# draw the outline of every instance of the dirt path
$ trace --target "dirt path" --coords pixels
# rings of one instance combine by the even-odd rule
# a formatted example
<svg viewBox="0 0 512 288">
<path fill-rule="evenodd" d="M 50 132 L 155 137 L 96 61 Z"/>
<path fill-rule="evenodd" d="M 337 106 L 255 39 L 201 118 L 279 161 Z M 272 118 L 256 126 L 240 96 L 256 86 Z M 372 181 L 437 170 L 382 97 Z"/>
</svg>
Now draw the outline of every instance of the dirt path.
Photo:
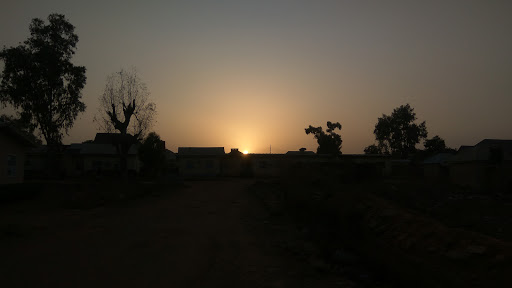
<svg viewBox="0 0 512 288">
<path fill-rule="evenodd" d="M 3 214 L 0 223 L 5 231 L 9 229 L 22 232 L 0 239 L 0 283 L 4 283 L 3 287 L 351 287 L 351 281 L 317 271 L 307 263 L 299 261 L 288 255 L 275 244 L 281 241 L 294 241 L 286 238 L 285 234 L 269 233 L 265 219 L 266 213 L 257 200 L 248 193 L 247 188 L 252 182 L 248 180 L 226 180 L 222 181 L 200 181 L 187 183 L 187 188 L 162 196 L 110 207 L 87 210 L 68 210 L 40 215 L 27 215 L 22 211 Z"/>
</svg>

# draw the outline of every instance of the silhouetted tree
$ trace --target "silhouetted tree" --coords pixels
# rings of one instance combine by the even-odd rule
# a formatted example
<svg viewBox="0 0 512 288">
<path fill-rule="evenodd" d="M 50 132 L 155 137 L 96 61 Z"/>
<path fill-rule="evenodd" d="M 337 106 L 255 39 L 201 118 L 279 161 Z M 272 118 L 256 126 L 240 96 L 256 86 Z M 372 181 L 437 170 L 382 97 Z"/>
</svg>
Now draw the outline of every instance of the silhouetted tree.
<svg viewBox="0 0 512 288">
<path fill-rule="evenodd" d="M 444 152 L 447 148 L 444 140 L 437 135 L 430 139 L 426 139 L 424 143 L 425 149 L 426 152 L 435 153 Z"/>
<path fill-rule="evenodd" d="M 392 114 L 390 116 L 383 114 L 383 116 L 379 118 L 374 130 L 374 133 L 376 137 L 377 145 L 381 153 L 396 155 L 404 158 L 416 150 L 415 145 L 419 143 L 421 139 L 427 138 L 427 131 L 425 121 L 419 124 L 414 123 L 417 119 L 413 108 L 411 108 L 409 104 L 406 104 L 394 109 Z"/>
<path fill-rule="evenodd" d="M 20 110 L 21 119 L 29 122 L 40 130 L 49 148 L 55 148 L 61 144 L 63 132 L 67 132 L 73 125 L 78 113 L 85 111 L 86 106 L 81 100 L 81 91 L 86 82 L 85 67 L 72 65 L 71 59 L 75 52 L 78 37 L 74 32 L 74 26 L 68 22 L 64 15 L 58 14 L 49 14 L 48 19 L 49 24 L 38 18 L 33 19 L 29 27 L 31 36 L 17 47 L 3 48 L 0 52 L 0 58 L 4 63 L 0 86 L 0 102 L 11 105 L 15 108 Z"/>
<path fill-rule="evenodd" d="M 99 126 L 100 130 L 110 133 L 117 131 L 122 135 L 122 141 L 117 145 L 120 156 L 121 163 L 120 168 L 125 174 L 127 170 L 126 158 L 129 150 L 132 145 L 143 139 L 148 130 L 152 126 L 154 118 L 156 114 L 156 105 L 149 100 L 149 93 L 145 84 L 139 77 L 135 68 L 128 70 L 122 70 L 112 74 L 107 77 L 106 85 L 103 93 L 99 98 L 100 105 L 98 113 L 93 119 Z"/>
<path fill-rule="evenodd" d="M 138 154 L 139 152 L 140 159 L 144 165 L 143 167 L 145 172 L 149 175 L 154 176 L 158 174 L 164 168 L 165 162 L 165 147 L 164 143 L 158 134 L 154 132 L 150 132 L 147 136 L 142 142 L 139 147 Z"/>
<path fill-rule="evenodd" d="M 318 146 L 317 150 L 317 154 L 328 154 L 337 155 L 341 154 L 341 150 L 342 140 L 340 135 L 335 133 L 335 129 L 341 130 L 342 126 L 339 122 L 333 123 L 329 121 L 327 123 L 327 129 L 325 133 L 321 127 L 314 127 L 310 125 L 305 131 L 307 135 L 313 134 L 315 139 L 317 139 Z"/>
<path fill-rule="evenodd" d="M 142 140 L 152 125 L 156 112 L 156 105 L 149 100 L 149 92 L 145 84 L 139 77 L 135 68 L 128 70 L 122 70 L 112 74 L 107 77 L 106 84 L 103 94 L 99 97 L 100 104 L 99 113 L 95 118 L 101 130 L 110 133 L 117 131 L 124 135 L 129 134 L 133 136 L 138 140 Z"/>
<path fill-rule="evenodd" d="M 446 146 L 445 142 L 442 138 L 437 135 L 430 139 L 426 139 L 424 143 L 425 149 L 425 153 L 427 153 L 427 155 L 432 155 L 438 153 L 456 153 L 456 150 L 452 148 Z"/>
<path fill-rule="evenodd" d="M 377 146 L 378 145 L 373 144 L 369 146 L 368 146 L 364 149 L 364 153 L 367 154 L 383 154 L 382 149 Z"/>
</svg>

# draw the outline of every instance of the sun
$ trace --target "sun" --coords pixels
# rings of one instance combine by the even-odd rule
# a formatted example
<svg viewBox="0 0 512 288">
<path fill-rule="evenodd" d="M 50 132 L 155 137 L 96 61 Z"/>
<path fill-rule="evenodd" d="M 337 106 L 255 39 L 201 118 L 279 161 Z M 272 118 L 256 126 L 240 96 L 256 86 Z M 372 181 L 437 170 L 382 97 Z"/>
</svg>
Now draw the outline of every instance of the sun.
<svg viewBox="0 0 512 288">
<path fill-rule="evenodd" d="M 243 154 L 248 154 L 248 152 L 249 151 L 245 150 L 244 149 Z"/>
</svg>

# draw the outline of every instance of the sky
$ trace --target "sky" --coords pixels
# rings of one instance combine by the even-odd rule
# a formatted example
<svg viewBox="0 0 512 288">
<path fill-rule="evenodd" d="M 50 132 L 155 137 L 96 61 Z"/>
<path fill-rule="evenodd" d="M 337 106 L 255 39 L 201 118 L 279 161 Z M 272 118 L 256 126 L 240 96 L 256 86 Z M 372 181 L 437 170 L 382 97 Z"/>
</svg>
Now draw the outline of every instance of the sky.
<svg viewBox="0 0 512 288">
<path fill-rule="evenodd" d="M 174 151 L 179 147 L 225 147 L 226 153 L 232 148 L 258 153 L 282 153 L 303 147 L 316 152 L 317 142 L 303 130 L 310 125 L 325 127 L 327 121 L 341 122 L 342 152 L 347 154 L 362 153 L 365 147 L 374 143 L 373 128 L 382 114 L 391 114 L 394 108 L 409 103 L 415 110 L 418 121 L 426 121 L 429 137 L 440 135 L 450 147 L 457 148 L 461 145 L 473 145 L 485 138 L 512 139 L 512 36 L 512 1 L 326 1 L 277 0 L 171 1 L 30 1 L 19 0 L 3 3 L 0 12 L 0 46 L 15 46 L 29 36 L 29 23 L 34 18 L 46 19 L 50 13 L 62 13 L 74 26 L 79 40 L 73 64 L 86 66 L 87 83 L 82 92 L 87 109 L 80 115 L 64 140 L 65 145 L 93 139 L 99 128 L 92 120 L 99 107 L 98 97 L 102 94 L 107 76 L 123 68 L 136 67 L 142 79 L 147 85 L 158 112 L 153 128 L 166 142 L 166 147 Z"/>
</svg>

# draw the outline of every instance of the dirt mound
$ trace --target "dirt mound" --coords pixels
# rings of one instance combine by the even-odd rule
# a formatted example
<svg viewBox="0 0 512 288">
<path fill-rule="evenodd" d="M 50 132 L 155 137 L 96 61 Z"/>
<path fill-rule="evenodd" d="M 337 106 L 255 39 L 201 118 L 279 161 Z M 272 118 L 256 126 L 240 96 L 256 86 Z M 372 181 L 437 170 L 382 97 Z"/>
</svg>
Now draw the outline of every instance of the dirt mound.
<svg viewBox="0 0 512 288">
<path fill-rule="evenodd" d="M 430 287 L 512 287 L 512 278 L 509 273 L 512 269 L 512 247 L 510 243 L 465 230 L 446 227 L 431 219 L 400 207 L 369 193 L 360 193 L 354 191 L 345 193 L 337 193 L 330 202 L 330 210 L 335 211 L 342 229 L 354 234 L 347 237 L 364 257 L 378 266 L 386 273 L 397 275 L 408 283 L 417 282 L 417 286 Z"/>
</svg>

